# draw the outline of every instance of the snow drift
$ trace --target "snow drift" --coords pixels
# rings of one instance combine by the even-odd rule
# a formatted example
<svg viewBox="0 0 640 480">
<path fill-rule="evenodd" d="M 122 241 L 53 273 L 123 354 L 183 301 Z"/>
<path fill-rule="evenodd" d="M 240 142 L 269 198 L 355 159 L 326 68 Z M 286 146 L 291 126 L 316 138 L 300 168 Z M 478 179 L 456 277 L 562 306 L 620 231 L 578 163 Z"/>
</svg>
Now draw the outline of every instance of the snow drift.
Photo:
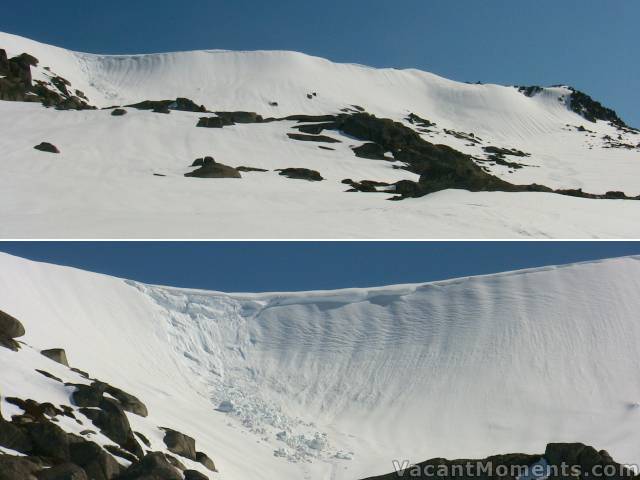
<svg viewBox="0 0 640 480">
<path fill-rule="evenodd" d="M 389 193 L 346 193 L 345 180 L 391 183 L 419 178 L 402 163 L 355 157 L 353 149 L 363 143 L 349 136 L 336 134 L 332 146 L 289 139 L 297 122 L 290 121 L 225 127 L 220 129 L 195 128 L 201 113 L 177 111 L 165 115 L 128 108 L 125 116 L 113 117 L 110 110 L 59 111 L 32 103 L 0 101 L 0 150 L 3 155 L 0 179 L 0 235 L 5 237 L 192 238 L 336 238 L 637 237 L 638 202 L 578 199 L 542 193 L 469 192 L 451 190 L 400 202 L 388 202 Z M 33 79 L 57 91 L 58 75 L 70 84 L 62 88 L 81 92 L 92 106 L 102 107 L 185 97 L 214 111 L 252 111 L 266 117 L 334 114 L 357 106 L 379 117 L 396 120 L 417 131 L 426 142 L 447 145 L 474 158 L 481 168 L 513 184 L 539 184 L 555 189 L 581 189 L 590 193 L 622 192 L 630 197 L 639 195 L 638 132 L 606 120 L 591 121 L 571 109 L 572 90 L 566 87 L 523 90 L 513 87 L 459 83 L 417 70 L 376 69 L 358 65 L 340 64 L 294 52 L 234 52 L 218 50 L 123 56 L 96 55 L 74 52 L 0 32 L 0 45 L 10 57 L 28 52 L 40 61 L 32 70 Z M 241 181 L 184 178 L 193 160 L 209 155 L 231 167 L 245 166 L 268 170 L 244 172 Z M 305 168 L 318 171 L 325 181 L 311 182 L 282 178 L 276 169 Z M 522 152 L 526 157 L 493 157 L 486 147 Z M 61 153 L 53 156 L 33 149 L 42 142 L 52 143 Z M 412 113 L 431 122 L 429 128 L 409 121 Z"/>
<path fill-rule="evenodd" d="M 640 281 L 640 256 L 414 285 L 293 293 L 231 294 L 154 286 L 0 255 L 0 308 L 21 320 L 27 331 L 24 341 L 35 349 L 65 347 L 72 363 L 148 402 L 150 421 L 193 435 L 215 460 L 223 478 L 242 479 L 253 473 L 263 477 L 360 479 L 390 471 L 394 459 L 416 462 L 434 457 L 477 458 L 508 452 L 541 453 L 547 443 L 578 441 L 608 450 L 619 462 L 638 463 L 636 418 L 639 413 L 640 385 L 635 379 L 640 363 L 636 346 L 640 338 L 637 316 Z M 30 369 L 39 368 L 28 354 L 0 349 L 3 374 L 0 379 L 3 396 L 28 392 L 39 402 L 54 394 L 27 377 Z M 159 434 L 148 426 L 144 434 L 156 439 Z"/>
</svg>

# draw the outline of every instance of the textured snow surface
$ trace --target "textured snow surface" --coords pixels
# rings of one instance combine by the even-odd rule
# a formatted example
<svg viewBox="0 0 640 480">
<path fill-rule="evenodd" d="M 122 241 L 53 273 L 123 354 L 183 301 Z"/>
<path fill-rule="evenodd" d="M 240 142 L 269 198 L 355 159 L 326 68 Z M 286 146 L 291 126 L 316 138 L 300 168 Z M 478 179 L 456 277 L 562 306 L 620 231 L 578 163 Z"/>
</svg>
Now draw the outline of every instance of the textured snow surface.
<svg viewBox="0 0 640 480">
<path fill-rule="evenodd" d="M 393 163 L 356 158 L 350 148 L 362 142 L 331 132 L 342 141 L 333 151 L 321 150 L 317 144 L 287 139 L 294 122 L 226 127 L 220 130 L 195 128 L 200 113 L 173 112 L 169 115 L 131 110 L 123 117 L 110 117 L 110 110 L 74 112 L 45 109 L 39 105 L 0 101 L 0 237 L 112 238 L 190 238 L 387 238 L 639 237 L 640 203 L 613 200 L 594 201 L 543 194 L 470 193 L 456 190 L 400 202 L 387 202 L 388 194 L 346 194 L 342 179 L 386 181 L 417 180 L 414 174 L 393 168 Z M 568 88 L 548 88 L 531 99 L 512 87 L 458 83 L 418 70 L 375 69 L 358 65 L 340 64 L 294 52 L 268 51 L 249 52 L 203 51 L 127 56 L 105 56 L 72 52 L 0 32 L 0 45 L 11 56 L 27 51 L 41 60 L 33 78 L 46 79 L 55 73 L 67 79 L 99 107 L 185 96 L 213 110 L 249 110 L 270 118 L 294 114 L 334 114 L 355 103 L 378 116 L 405 122 L 410 111 L 437 124 L 421 135 L 430 142 L 444 144 L 486 160 L 485 146 L 520 149 L 531 156 L 506 158 L 527 165 L 520 169 L 482 163 L 495 174 L 513 183 L 539 183 L 554 188 L 582 188 L 590 194 L 618 190 L 630 195 L 640 195 L 640 149 L 606 148 L 605 135 L 628 145 L 640 145 L 640 135 L 620 132 L 604 122 L 593 124 L 567 109 Z M 183 178 L 193 159 L 211 154 L 222 164 L 270 169 L 304 166 L 319 171 L 327 180 L 316 183 L 281 178 L 276 172 L 244 173 L 242 181 Z M 60 155 L 45 154 L 32 148 L 43 140 L 60 147 Z M 451 131 L 472 133 L 483 141 L 478 145 L 456 137 Z M 583 125 L 591 132 L 577 131 Z"/>
<path fill-rule="evenodd" d="M 36 263 L 3 254 L 0 258 L 0 308 L 22 320 L 27 332 L 23 340 L 34 348 L 66 347 L 71 364 L 138 396 L 149 406 L 148 424 L 133 426 L 161 442 L 161 436 L 147 425 L 169 426 L 196 437 L 198 447 L 210 454 L 221 471 L 220 478 L 351 479 L 392 471 L 392 459 L 416 462 L 432 457 L 477 458 L 505 452 L 542 453 L 547 442 L 583 442 L 609 451 L 620 462 L 639 463 L 637 451 L 640 391 L 638 376 L 640 256 L 423 284 L 364 289 L 290 293 L 234 294 L 151 286 L 63 267 Z M 48 360 L 25 349 L 18 354 L 2 349 L 0 387 L 3 392 L 25 393 L 58 403 L 69 394 L 34 385 L 27 372 Z"/>
</svg>

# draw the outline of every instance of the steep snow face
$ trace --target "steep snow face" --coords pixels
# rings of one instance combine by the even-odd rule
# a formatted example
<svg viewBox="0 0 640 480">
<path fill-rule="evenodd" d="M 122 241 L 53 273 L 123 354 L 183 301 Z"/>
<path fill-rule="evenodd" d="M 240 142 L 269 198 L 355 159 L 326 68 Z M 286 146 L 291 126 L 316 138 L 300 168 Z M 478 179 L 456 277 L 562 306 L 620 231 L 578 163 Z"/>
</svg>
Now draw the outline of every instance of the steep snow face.
<svg viewBox="0 0 640 480">
<path fill-rule="evenodd" d="M 398 237 L 403 238 L 468 237 L 637 237 L 640 206 L 618 201 L 577 201 L 548 194 L 474 194 L 458 191 L 400 202 L 387 202 L 388 194 L 346 194 L 343 179 L 383 181 L 417 180 L 418 176 L 399 168 L 403 164 L 357 158 L 351 149 L 363 143 L 333 131 L 340 142 L 325 150 L 318 143 L 289 140 L 294 122 L 234 126 L 216 129 L 194 128 L 201 114 L 175 111 L 168 115 L 131 110 L 123 117 L 111 117 L 111 111 L 57 111 L 36 105 L 0 101 L 0 150 L 3 154 L 0 179 L 0 235 L 7 237 L 129 237 L 288 238 Z M 143 55 L 111 56 L 77 53 L 0 32 L 0 48 L 6 48 L 10 57 L 27 51 L 41 61 L 32 73 L 37 80 L 61 75 L 86 94 L 91 104 L 102 107 L 186 96 L 213 111 L 253 110 L 266 117 L 282 117 L 292 114 L 335 114 L 355 104 L 378 116 L 403 122 L 431 143 L 448 145 L 473 157 L 490 172 L 514 184 L 538 183 L 553 188 L 580 188 L 595 195 L 620 190 L 631 196 L 640 194 L 637 178 L 640 173 L 640 135 L 633 131 L 621 131 L 603 121 L 592 123 L 568 109 L 570 90 L 564 87 L 547 88 L 530 97 L 513 87 L 459 83 L 417 70 L 376 69 L 358 65 L 340 64 L 294 52 L 233 52 L 216 50 Z M 240 182 L 184 179 L 192 160 L 209 154 L 225 165 L 263 168 L 271 171 L 245 174 Z M 272 170 L 299 166 L 319 171 L 326 180 L 315 184 L 284 179 Z M 492 161 L 485 146 L 521 150 L 527 157 L 506 157 L 507 163 Z M 54 157 L 32 149 L 43 140 L 55 144 L 62 152 Z M 436 124 L 428 128 L 413 125 L 406 119 L 411 112 Z"/>
<path fill-rule="evenodd" d="M 635 426 L 640 385 L 635 379 L 640 363 L 636 346 L 640 338 L 637 322 L 640 256 L 416 285 L 299 293 L 229 294 L 153 286 L 22 260 L 2 254 L 0 258 L 0 307 L 23 321 L 27 332 L 25 341 L 36 348 L 65 347 L 72 363 L 146 400 L 152 422 L 177 428 L 196 437 L 220 465 L 221 478 L 247 478 L 247 470 L 288 478 L 354 479 L 390 471 L 393 459 L 420 461 L 434 456 L 473 458 L 508 452 L 542 453 L 547 442 L 582 442 L 606 449 L 620 462 L 640 462 L 635 446 L 640 439 Z M 2 375 L 0 385 L 15 392 L 27 387 L 10 382 Z"/>
</svg>

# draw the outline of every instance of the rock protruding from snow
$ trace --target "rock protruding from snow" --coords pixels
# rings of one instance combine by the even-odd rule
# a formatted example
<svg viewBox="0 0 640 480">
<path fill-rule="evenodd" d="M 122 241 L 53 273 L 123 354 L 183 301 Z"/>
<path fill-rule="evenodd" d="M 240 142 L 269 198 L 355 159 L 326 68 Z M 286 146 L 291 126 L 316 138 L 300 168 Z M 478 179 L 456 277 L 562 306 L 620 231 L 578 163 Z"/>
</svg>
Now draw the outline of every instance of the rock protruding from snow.
<svg viewBox="0 0 640 480">
<path fill-rule="evenodd" d="M 164 428 L 165 434 L 163 440 L 169 451 L 185 458 L 196 461 L 197 459 L 195 443 L 195 439 L 189 436 L 175 430 L 167 428 Z"/>
<path fill-rule="evenodd" d="M 41 143 L 35 146 L 34 145 L 34 149 L 45 152 L 58 154 L 60 151 L 56 146 L 48 142 L 41 142 Z"/>
<path fill-rule="evenodd" d="M 65 350 L 61 348 L 55 348 L 43 350 L 39 353 L 52 360 L 65 366 L 69 367 L 69 365 Z"/>
<path fill-rule="evenodd" d="M 25 333 L 25 329 L 21 322 L 12 316 L 0 310 L 0 346 L 16 351 L 19 349 L 19 344 L 14 339 L 23 336 Z"/>
<path fill-rule="evenodd" d="M 82 408 L 80 411 L 91 420 L 96 427 L 107 437 L 126 450 L 138 457 L 142 456 L 142 449 L 136 440 L 124 411 L 118 401 L 108 398 L 102 398 L 98 409 Z"/>
<path fill-rule="evenodd" d="M 305 168 L 287 168 L 283 169 L 277 169 L 276 171 L 280 172 L 279 175 L 287 177 L 293 179 L 300 179 L 310 181 L 321 181 L 325 179 L 322 176 L 318 171 Z"/>
<path fill-rule="evenodd" d="M 202 452 L 198 451 L 196 453 L 196 461 L 203 465 L 205 467 L 209 470 L 215 472 L 217 471 L 215 464 L 211 458 L 206 454 Z"/>
<path fill-rule="evenodd" d="M 197 169 L 184 175 L 186 177 L 209 178 L 241 178 L 240 172 L 234 168 L 217 162 L 211 157 L 206 157 L 202 159 L 196 159 L 191 166 L 201 166 Z"/>
</svg>

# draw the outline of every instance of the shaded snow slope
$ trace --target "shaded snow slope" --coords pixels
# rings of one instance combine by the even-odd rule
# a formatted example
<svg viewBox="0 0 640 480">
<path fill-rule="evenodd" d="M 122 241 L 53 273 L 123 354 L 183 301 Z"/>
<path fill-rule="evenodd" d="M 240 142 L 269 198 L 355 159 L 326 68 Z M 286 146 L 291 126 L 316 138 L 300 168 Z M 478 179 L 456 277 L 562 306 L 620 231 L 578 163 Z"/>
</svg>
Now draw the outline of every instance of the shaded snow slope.
<svg viewBox="0 0 640 480">
<path fill-rule="evenodd" d="M 351 149 L 363 143 L 331 131 L 341 143 L 330 145 L 336 150 L 321 150 L 318 143 L 289 140 L 294 122 L 230 126 L 222 129 L 194 128 L 201 114 L 175 111 L 168 115 L 131 110 L 123 117 L 111 117 L 109 111 L 57 111 L 36 105 L 0 101 L 0 150 L 3 154 L 0 195 L 1 235 L 5 237 L 190 237 L 240 238 L 363 237 L 637 237 L 640 205 L 624 205 L 618 201 L 577 201 L 548 194 L 517 194 L 504 201 L 500 193 L 467 195 L 463 192 L 448 192 L 445 204 L 433 196 L 390 204 L 387 194 L 347 194 L 343 179 L 382 181 L 417 180 L 417 175 L 397 168 L 402 164 L 356 158 Z M 514 184 L 538 183 L 553 188 L 580 188 L 592 194 L 621 191 L 632 197 L 639 194 L 640 134 L 619 130 L 606 122 L 591 123 L 568 108 L 570 89 L 563 87 L 546 88 L 530 98 L 513 87 L 459 83 L 417 70 L 376 69 L 358 65 L 340 64 L 294 52 L 256 52 L 202 51 L 143 55 L 109 56 L 73 52 L 0 32 L 0 45 L 11 56 L 28 51 L 41 61 L 33 70 L 34 78 L 46 80 L 55 72 L 87 95 L 89 103 L 101 107 L 186 96 L 213 111 L 252 110 L 268 118 L 294 114 L 335 114 L 354 104 L 379 117 L 390 118 L 418 130 L 426 141 L 450 146 L 469 155 L 490 172 Z M 244 174 L 241 182 L 184 179 L 192 160 L 209 154 L 225 165 L 264 168 L 270 172 Z M 314 184 L 280 178 L 274 168 L 304 167 L 319 171 L 326 181 Z M 519 149 L 530 156 L 505 158 L 522 168 L 492 162 L 484 147 Z M 60 155 L 47 155 L 32 148 L 45 140 L 61 149 Z M 436 123 L 425 130 L 406 121 L 410 112 Z M 470 204 L 485 204 L 490 212 L 481 223 Z"/>
<path fill-rule="evenodd" d="M 390 471 L 392 458 L 418 462 L 430 457 L 473 458 L 514 451 L 537 453 L 549 442 L 584 442 L 609 451 L 618 461 L 637 464 L 637 421 L 640 385 L 635 379 L 640 363 L 636 346 L 640 338 L 637 322 L 640 257 L 631 257 L 415 285 L 294 293 L 230 294 L 153 286 L 0 255 L 0 308 L 22 320 L 28 333 L 23 339 L 36 348 L 65 347 L 74 363 L 142 398 L 150 409 L 150 420 L 192 434 L 216 461 L 223 478 L 247 478 L 245 469 L 280 478 L 346 479 L 361 478 Z M 12 384 L 9 389 L 17 391 L 24 387 Z"/>
</svg>

